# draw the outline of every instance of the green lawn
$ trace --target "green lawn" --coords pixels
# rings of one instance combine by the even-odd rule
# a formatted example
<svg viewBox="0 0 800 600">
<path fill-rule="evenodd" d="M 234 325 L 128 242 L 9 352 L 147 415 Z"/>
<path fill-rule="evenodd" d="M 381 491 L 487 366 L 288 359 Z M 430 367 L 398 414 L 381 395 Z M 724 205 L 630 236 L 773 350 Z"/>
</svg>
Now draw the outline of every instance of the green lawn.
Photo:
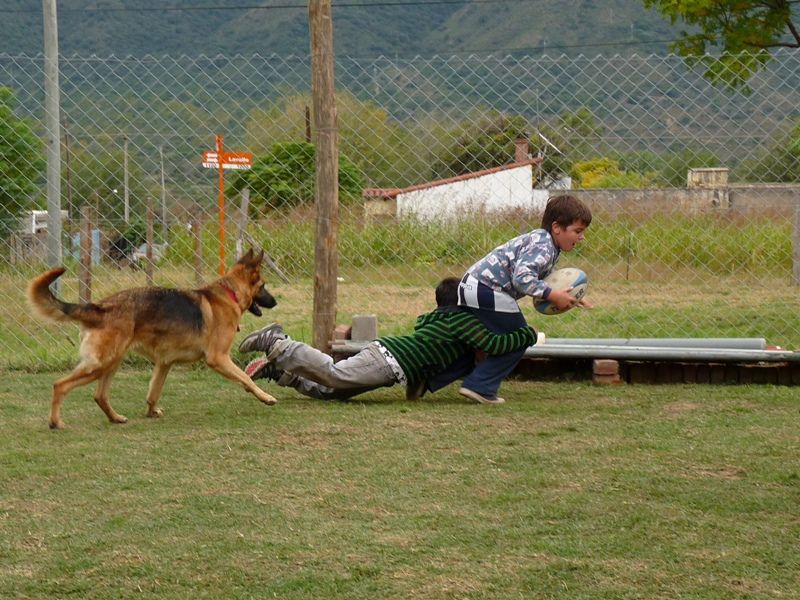
<svg viewBox="0 0 800 600">
<path fill-rule="evenodd" d="M 467 404 L 452 388 L 409 404 L 399 388 L 386 389 L 345 404 L 311 401 L 270 385 L 281 401 L 270 408 L 204 369 L 176 369 L 167 382 L 160 421 L 143 417 L 148 372 L 125 368 L 114 381 L 115 408 L 131 419 L 126 426 L 110 426 L 85 387 L 68 397 L 62 411 L 68 429 L 55 433 L 46 428 L 52 374 L 5 373 L 0 389 L 0 598 L 541 598 L 796 598 L 800 587 L 800 460 L 800 399 L 795 388 L 764 386 L 598 386 L 570 383 L 507 382 L 502 389 L 508 404 L 491 408 Z"/>
</svg>

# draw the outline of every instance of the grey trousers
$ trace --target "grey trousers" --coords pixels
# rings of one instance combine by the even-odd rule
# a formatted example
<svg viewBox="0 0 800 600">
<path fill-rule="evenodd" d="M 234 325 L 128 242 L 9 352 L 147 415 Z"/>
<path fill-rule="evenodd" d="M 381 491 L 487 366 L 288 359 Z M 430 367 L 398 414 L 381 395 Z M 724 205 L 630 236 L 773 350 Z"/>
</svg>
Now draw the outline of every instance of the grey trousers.
<svg viewBox="0 0 800 600">
<path fill-rule="evenodd" d="M 334 363 L 332 357 L 306 344 L 289 339 L 277 341 L 269 354 L 269 360 L 286 373 L 278 380 L 278 385 L 293 388 L 303 395 L 317 399 L 338 400 L 347 399 L 356 395 L 382 387 L 391 386 L 397 382 L 395 375 L 378 347 L 372 344 L 347 359 Z"/>
</svg>

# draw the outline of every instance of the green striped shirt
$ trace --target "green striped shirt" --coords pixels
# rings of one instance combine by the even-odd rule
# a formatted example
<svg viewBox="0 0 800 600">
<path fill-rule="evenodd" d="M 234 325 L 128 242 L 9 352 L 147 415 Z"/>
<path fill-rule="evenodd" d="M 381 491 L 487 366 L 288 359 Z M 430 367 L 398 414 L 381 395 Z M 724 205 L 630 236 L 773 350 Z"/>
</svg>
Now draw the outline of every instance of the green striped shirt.
<svg viewBox="0 0 800 600">
<path fill-rule="evenodd" d="M 534 344 L 536 340 L 536 333 L 531 327 L 525 326 L 507 334 L 497 334 L 490 331 L 471 313 L 448 307 L 444 310 L 440 309 L 418 316 L 413 334 L 404 336 L 389 336 L 378 338 L 379 342 L 391 352 L 405 373 L 409 385 L 426 379 L 443 370 L 461 356 L 474 350 L 480 350 L 492 355 L 504 354 L 526 348 Z"/>
</svg>

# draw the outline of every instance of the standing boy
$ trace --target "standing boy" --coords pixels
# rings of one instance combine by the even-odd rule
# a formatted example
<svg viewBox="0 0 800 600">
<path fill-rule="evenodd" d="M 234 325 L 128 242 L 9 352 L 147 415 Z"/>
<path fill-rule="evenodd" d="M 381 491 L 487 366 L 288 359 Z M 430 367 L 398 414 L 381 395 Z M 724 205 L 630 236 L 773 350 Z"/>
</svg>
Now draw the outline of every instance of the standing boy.
<svg viewBox="0 0 800 600">
<path fill-rule="evenodd" d="M 374 389 L 399 383 L 407 387 L 407 398 L 414 399 L 424 394 L 426 379 L 445 369 L 460 357 L 477 349 L 490 355 L 521 351 L 535 343 L 536 333 L 523 321 L 521 326 L 503 334 L 492 333 L 472 314 L 456 306 L 459 283 L 458 278 L 446 278 L 436 288 L 437 309 L 418 317 L 414 332 L 406 336 L 387 336 L 378 338 L 355 355 L 335 363 L 330 356 L 308 345 L 288 338 L 280 325 L 273 324 L 248 335 L 239 346 L 240 352 L 263 351 L 267 357 L 254 359 L 244 369 L 253 379 L 268 378 L 285 387 L 292 387 L 302 394 L 317 399 L 345 399 Z"/>
<path fill-rule="evenodd" d="M 459 286 L 459 304 L 477 317 L 488 329 L 497 333 L 505 333 L 525 326 L 526 322 L 517 301 L 525 296 L 550 300 L 559 310 L 579 305 L 589 308 L 591 304 L 584 300 L 578 301 L 565 290 L 553 290 L 542 280 L 554 270 L 561 252 L 570 252 L 581 241 L 592 220 L 591 210 L 582 202 L 573 196 L 563 195 L 551 199 L 546 206 L 542 220 L 542 227 L 519 236 L 496 248 L 468 269 Z M 465 377 L 458 393 L 475 401 L 486 404 L 503 403 L 497 393 L 504 377 L 511 373 L 525 352 L 523 348 L 501 355 L 492 355 L 477 363 L 473 370 Z M 458 378 L 459 373 L 451 371 L 449 381 L 446 372 L 430 382 L 433 390 Z"/>
</svg>

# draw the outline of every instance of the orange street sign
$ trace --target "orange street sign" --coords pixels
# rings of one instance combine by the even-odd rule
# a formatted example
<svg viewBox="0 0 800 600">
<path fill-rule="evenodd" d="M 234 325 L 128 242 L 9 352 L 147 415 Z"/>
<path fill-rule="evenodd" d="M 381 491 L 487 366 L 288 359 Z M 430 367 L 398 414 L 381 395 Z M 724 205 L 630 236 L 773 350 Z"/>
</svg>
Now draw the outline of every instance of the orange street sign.
<svg viewBox="0 0 800 600">
<path fill-rule="evenodd" d="M 222 169 L 248 169 L 252 167 L 253 159 L 253 154 L 246 152 L 222 152 Z M 219 153 L 214 151 L 205 151 L 202 157 L 202 166 L 206 168 L 219 168 Z"/>
</svg>

